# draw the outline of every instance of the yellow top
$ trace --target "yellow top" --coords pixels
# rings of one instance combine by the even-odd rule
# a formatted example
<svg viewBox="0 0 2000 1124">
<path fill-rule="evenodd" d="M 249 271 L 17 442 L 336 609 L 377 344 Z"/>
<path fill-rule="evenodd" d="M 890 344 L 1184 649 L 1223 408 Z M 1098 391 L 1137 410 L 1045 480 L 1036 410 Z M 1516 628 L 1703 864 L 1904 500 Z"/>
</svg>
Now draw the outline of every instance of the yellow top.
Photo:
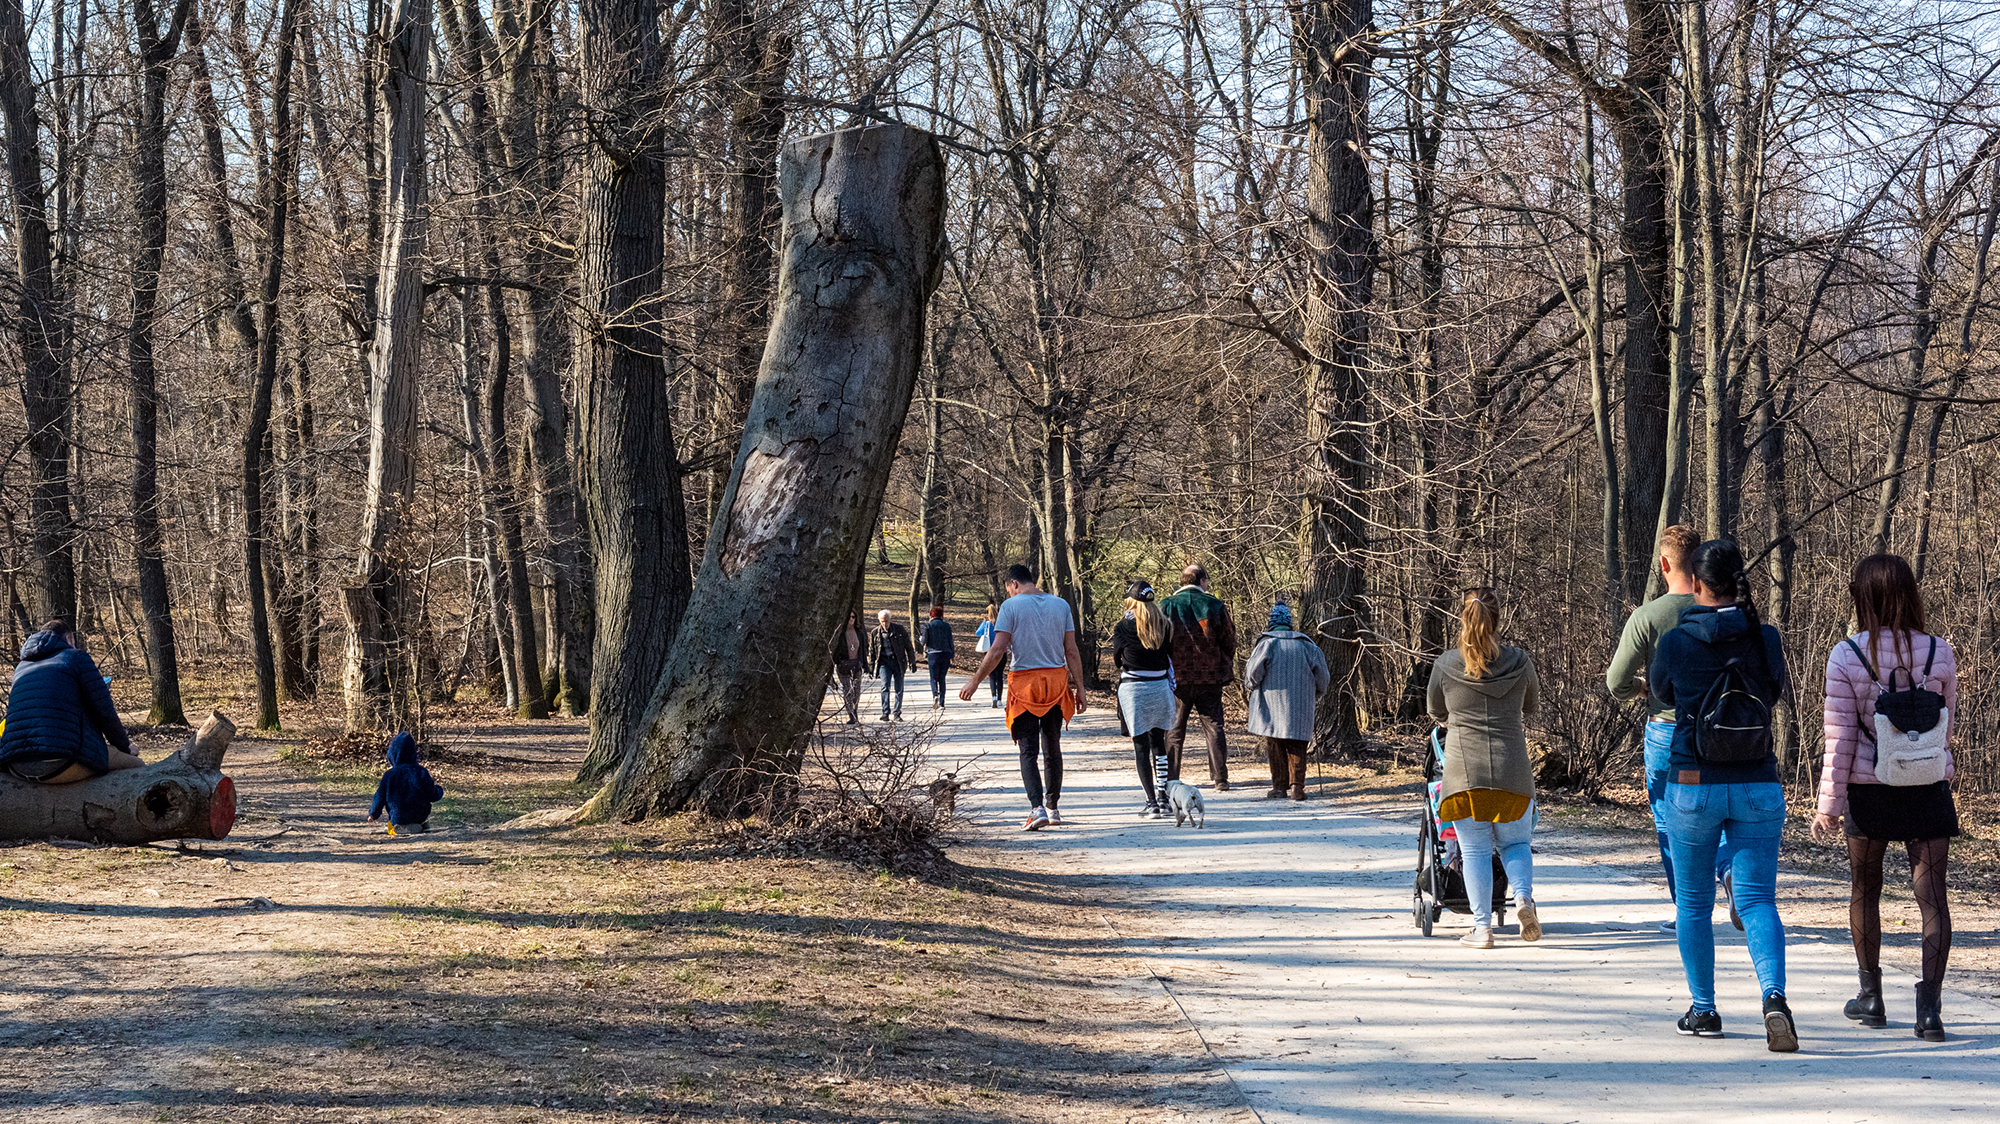
<svg viewBox="0 0 2000 1124">
<path fill-rule="evenodd" d="M 1497 789 L 1477 788 L 1452 794 L 1441 802 L 1439 816 L 1442 821 L 1471 820 L 1499 823 L 1514 822 L 1526 814 L 1532 798 L 1527 795 Z"/>
</svg>

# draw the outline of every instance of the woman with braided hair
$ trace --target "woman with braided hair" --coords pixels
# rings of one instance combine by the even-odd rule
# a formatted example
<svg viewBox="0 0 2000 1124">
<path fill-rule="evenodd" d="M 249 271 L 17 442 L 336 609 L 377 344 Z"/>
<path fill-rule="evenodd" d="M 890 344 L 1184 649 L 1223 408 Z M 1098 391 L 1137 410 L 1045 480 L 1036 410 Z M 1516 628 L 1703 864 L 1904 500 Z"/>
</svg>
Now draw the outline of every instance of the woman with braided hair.
<svg viewBox="0 0 2000 1124">
<path fill-rule="evenodd" d="M 1941 1018 L 1941 986 L 1953 936 L 1945 885 L 1949 840 L 1961 833 L 1950 784 L 1954 765 L 1944 749 L 1941 779 L 1921 784 L 1883 783 L 1900 780 L 1878 759 L 1877 703 L 1885 691 L 1925 691 L 1943 710 L 1935 717 L 1947 725 L 1959 708 L 1955 655 L 1948 641 L 1927 633 L 1924 602 L 1911 567 L 1900 555 L 1874 554 L 1857 563 L 1850 586 L 1859 632 L 1834 646 L 1828 660 L 1824 718 L 1825 750 L 1812 836 L 1818 840 L 1844 830 L 1851 871 L 1850 928 L 1858 963 L 1860 993 L 1846 1005 L 1845 1014 L 1869 1027 L 1887 1026 L 1879 956 L 1881 939 L 1880 905 L 1885 852 L 1893 841 L 1906 845 L 1922 924 L 1922 977 L 1916 985 L 1915 1035 L 1933 1041 L 1946 1040 Z"/>
<path fill-rule="evenodd" d="M 1785 935 L 1775 902 L 1776 867 L 1786 808 L 1770 730 L 1770 709 L 1784 691 L 1786 671 L 1779 633 L 1758 619 L 1740 547 L 1729 538 L 1703 542 L 1689 558 L 1695 603 L 1682 610 L 1678 626 L 1660 637 L 1647 677 L 1656 700 L 1676 713 L 1670 763 L 1650 797 L 1663 802 L 1676 883 L 1677 940 L 1692 1001 L 1676 1028 L 1682 1036 L 1723 1037 L 1714 987 L 1714 858 L 1724 831 L 1736 849 L 1731 861 L 1733 903 L 1740 914 L 1763 999 L 1763 1020 L 1770 1051 L 1796 1052 L 1798 1032 L 1785 997 Z"/>
</svg>

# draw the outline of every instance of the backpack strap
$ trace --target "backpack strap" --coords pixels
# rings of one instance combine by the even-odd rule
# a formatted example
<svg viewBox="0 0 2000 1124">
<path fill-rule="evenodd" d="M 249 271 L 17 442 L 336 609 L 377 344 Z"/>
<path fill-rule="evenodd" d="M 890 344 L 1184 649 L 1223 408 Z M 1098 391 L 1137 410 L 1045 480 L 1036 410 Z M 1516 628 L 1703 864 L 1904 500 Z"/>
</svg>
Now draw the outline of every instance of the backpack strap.
<svg viewBox="0 0 2000 1124">
<path fill-rule="evenodd" d="M 1854 641 L 1852 637 L 1848 637 L 1844 641 L 1854 652 L 1863 665 L 1872 681 L 1880 685 L 1880 681 L 1866 655 Z"/>
<path fill-rule="evenodd" d="M 1926 678 L 1929 678 L 1937 649 L 1938 642 L 1937 637 L 1934 635 L 1930 637 L 1930 647 L 1925 667 Z"/>
</svg>

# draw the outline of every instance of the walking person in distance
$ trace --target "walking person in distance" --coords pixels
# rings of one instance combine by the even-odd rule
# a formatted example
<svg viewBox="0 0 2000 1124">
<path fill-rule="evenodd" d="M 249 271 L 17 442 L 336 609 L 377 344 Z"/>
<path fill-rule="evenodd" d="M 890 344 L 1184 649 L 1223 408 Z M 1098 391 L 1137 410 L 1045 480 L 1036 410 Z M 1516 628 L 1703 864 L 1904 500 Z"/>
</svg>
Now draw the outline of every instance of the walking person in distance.
<svg viewBox="0 0 2000 1124">
<path fill-rule="evenodd" d="M 976 652 L 983 655 L 990 650 L 994 633 L 998 610 L 998 605 L 990 602 L 986 609 L 985 617 L 975 630 L 976 640 Z M 1002 704 L 1002 694 L 1005 669 L 1003 664 L 995 668 L 988 678 L 991 697 L 991 708 L 998 709 Z"/>
<path fill-rule="evenodd" d="M 1270 612 L 1266 630 L 1255 642 L 1245 670 L 1249 707 L 1249 733 L 1264 738 L 1272 775 L 1272 786 L 1266 797 L 1306 800 L 1306 754 L 1314 731 L 1318 699 L 1330 686 L 1330 672 L 1320 648 L 1308 636 L 1294 629 L 1290 607 L 1280 599 Z"/>
<path fill-rule="evenodd" d="M 932 709 L 942 709 L 945 704 L 947 676 L 956 651 L 951 626 L 943 619 L 942 607 L 933 605 L 930 610 L 930 618 L 923 627 L 922 635 L 933 697 Z"/>
<path fill-rule="evenodd" d="M 1524 718 L 1538 711 L 1539 685 L 1533 661 L 1520 648 L 1499 643 L 1500 602 L 1491 587 L 1475 587 L 1462 596 L 1458 647 L 1441 653 L 1433 665 L 1428 687 L 1428 710 L 1445 730 L 1443 780 L 1438 818 L 1450 822 L 1459 840 L 1467 895 L 1473 911 L 1473 929 L 1460 943 L 1485 950 L 1495 946 L 1492 930 L 1493 858 L 1497 852 L 1514 894 L 1519 935 L 1523 941 L 1538 941 L 1542 930 L 1533 895 L 1534 772 L 1527 748 Z"/>
<path fill-rule="evenodd" d="M 1825 748 L 1812 835 L 1816 841 L 1843 830 L 1850 864 L 1850 928 L 1861 987 L 1844 1014 L 1870 1027 L 1887 1026 L 1880 961 L 1883 860 L 1890 843 L 1902 843 L 1907 850 L 1922 927 L 1921 977 L 1916 986 L 1915 1035 L 1934 1041 L 1946 1040 L 1941 1018 L 1941 989 L 1953 935 L 1946 891 L 1948 843 L 1961 832 L 1950 783 L 1955 768 L 1946 742 L 1952 720 L 1959 710 L 1955 654 L 1949 642 L 1927 632 L 1925 607 L 1913 571 L 1905 559 L 1890 553 L 1862 558 L 1853 573 L 1850 589 L 1859 632 L 1834 646 L 1828 658 L 1824 720 Z"/>
<path fill-rule="evenodd" d="M 1796 1026 L 1785 996 L 1785 935 L 1775 902 L 1776 870 L 1785 806 L 1770 729 L 1770 709 L 1783 692 L 1787 674 L 1778 631 L 1761 622 L 1753 605 L 1740 547 L 1730 539 L 1703 542 L 1689 558 L 1695 603 L 1682 611 L 1679 625 L 1660 637 L 1647 677 L 1654 696 L 1677 713 L 1669 768 L 1654 798 L 1664 800 L 1675 878 L 1676 936 L 1692 1003 L 1676 1025 L 1680 1035 L 1712 1038 L 1724 1036 L 1714 990 L 1713 867 L 1720 840 L 1725 831 L 1736 845 L 1731 868 L 1733 892 L 1760 988 L 1768 1049 L 1779 1053 L 1798 1050 Z"/>
<path fill-rule="evenodd" d="M 1189 719 L 1199 715 L 1207 739 L 1210 776 L 1218 792 L 1229 790 L 1228 760 L 1224 729 L 1223 689 L 1233 682 L 1237 638 L 1227 607 L 1208 592 L 1209 574 L 1201 564 L 1189 564 L 1182 573 L 1183 585 L 1159 605 L 1173 626 L 1174 672 L 1177 705 L 1174 725 L 1167 738 L 1170 779 L 1180 779 L 1182 755 Z"/>
<path fill-rule="evenodd" d="M 870 633 L 870 665 L 881 678 L 881 720 L 901 719 L 906 671 L 915 663 L 914 651 L 907 628 L 894 621 L 892 611 L 885 609 L 878 612 L 878 626 Z"/>
<path fill-rule="evenodd" d="M 1134 761 L 1146 799 L 1141 815 L 1151 819 L 1165 816 L 1164 790 L 1168 775 L 1166 736 L 1173 723 L 1176 705 L 1172 687 L 1172 626 L 1154 603 L 1155 589 L 1144 580 L 1129 583 L 1124 603 L 1125 616 L 1113 629 L 1113 660 L 1119 672 L 1118 701 L 1134 745 Z"/>
<path fill-rule="evenodd" d="M 848 724 L 857 724 L 858 710 L 862 689 L 862 681 L 867 672 L 869 657 L 869 640 L 858 624 L 858 612 L 851 611 L 842 627 L 835 635 L 830 646 L 830 650 L 841 692 L 842 703 L 848 716 Z"/>
<path fill-rule="evenodd" d="M 1059 810 L 1063 765 L 1060 740 L 1064 723 L 1086 709 L 1080 652 L 1076 643 L 1073 618 L 1068 602 L 1039 590 L 1032 569 L 1020 564 L 1009 567 L 1002 584 L 1008 596 L 998 613 L 993 644 L 979 667 L 958 693 L 961 701 L 970 701 L 980 681 L 1013 655 L 1006 691 L 1008 728 L 1019 753 L 1022 781 L 1031 808 L 1023 829 L 1034 832 L 1062 822 Z"/>
<path fill-rule="evenodd" d="M 1675 723 L 1674 709 L 1651 698 L 1645 678 L 1660 635 L 1678 626 L 1681 611 L 1694 603 L 1692 578 L 1688 568 L 1689 558 L 1702 539 L 1694 527 L 1682 523 L 1662 531 L 1658 548 L 1658 562 L 1666 591 L 1640 607 L 1628 618 L 1606 676 L 1606 685 L 1613 697 L 1622 703 L 1646 697 L 1649 716 L 1643 727 L 1645 782 L 1649 793 L 1664 792 L 1664 779 L 1670 764 Z M 1675 882 L 1672 855 L 1665 824 L 1665 809 L 1659 798 L 1650 799 L 1662 868 L 1667 880 L 1671 899 Z M 1729 868 L 1733 849 L 1725 832 L 1717 851 L 1716 876 L 1729 893 Z M 1743 927 L 1732 898 L 1731 919 L 1739 930 Z M 1673 932 L 1677 922 L 1670 920 L 1661 925 L 1662 931 Z"/>
</svg>

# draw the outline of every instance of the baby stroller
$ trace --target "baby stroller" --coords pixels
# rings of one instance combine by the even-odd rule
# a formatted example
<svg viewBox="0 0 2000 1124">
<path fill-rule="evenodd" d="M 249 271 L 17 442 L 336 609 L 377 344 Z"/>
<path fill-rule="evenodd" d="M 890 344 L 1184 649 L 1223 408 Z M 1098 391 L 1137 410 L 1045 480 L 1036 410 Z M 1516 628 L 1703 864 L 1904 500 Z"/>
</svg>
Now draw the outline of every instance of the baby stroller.
<svg viewBox="0 0 2000 1124">
<path fill-rule="evenodd" d="M 1444 754 L 1443 729 L 1433 730 L 1424 769 L 1426 809 L 1421 825 L 1412 910 L 1416 926 L 1427 938 L 1445 910 L 1467 915 L 1473 912 L 1465 884 L 1461 851 L 1454 827 L 1438 818 L 1442 797 Z M 1495 928 L 1503 926 L 1510 892 L 1506 875 L 1497 853 L 1494 857 L 1493 906 Z"/>
</svg>

